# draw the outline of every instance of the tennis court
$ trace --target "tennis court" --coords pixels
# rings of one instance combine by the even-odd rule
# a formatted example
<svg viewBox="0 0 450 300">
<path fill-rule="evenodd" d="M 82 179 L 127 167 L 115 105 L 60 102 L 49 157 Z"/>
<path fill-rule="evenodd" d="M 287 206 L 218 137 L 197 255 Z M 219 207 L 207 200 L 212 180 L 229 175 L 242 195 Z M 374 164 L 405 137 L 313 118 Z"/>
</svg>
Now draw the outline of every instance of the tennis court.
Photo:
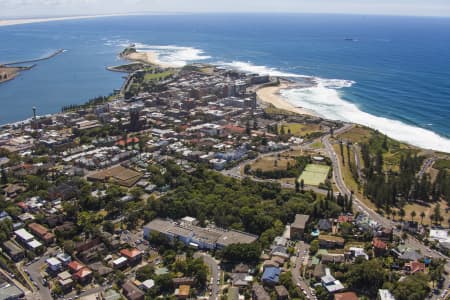
<svg viewBox="0 0 450 300">
<path fill-rule="evenodd" d="M 299 182 L 303 179 L 305 185 L 310 185 L 317 186 L 321 183 L 325 182 L 325 181 L 327 177 L 330 167 L 326 165 L 312 164 L 308 164 L 298 179 Z"/>
</svg>

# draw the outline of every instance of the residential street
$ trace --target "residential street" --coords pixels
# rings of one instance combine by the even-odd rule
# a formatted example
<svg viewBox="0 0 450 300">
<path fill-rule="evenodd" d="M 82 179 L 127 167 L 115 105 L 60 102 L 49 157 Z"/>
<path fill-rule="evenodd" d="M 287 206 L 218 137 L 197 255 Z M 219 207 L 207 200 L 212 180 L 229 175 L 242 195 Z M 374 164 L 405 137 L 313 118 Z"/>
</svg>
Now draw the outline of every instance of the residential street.
<svg viewBox="0 0 450 300">
<path fill-rule="evenodd" d="M 212 280 L 211 289 L 212 293 L 210 297 L 208 298 L 211 300 L 217 300 L 219 297 L 219 291 L 220 287 L 218 283 L 220 279 L 220 270 L 218 264 L 218 262 L 210 255 L 206 253 L 202 252 L 198 252 L 194 254 L 194 258 L 202 258 L 205 263 L 209 268 L 211 273 L 210 273 Z"/>
</svg>

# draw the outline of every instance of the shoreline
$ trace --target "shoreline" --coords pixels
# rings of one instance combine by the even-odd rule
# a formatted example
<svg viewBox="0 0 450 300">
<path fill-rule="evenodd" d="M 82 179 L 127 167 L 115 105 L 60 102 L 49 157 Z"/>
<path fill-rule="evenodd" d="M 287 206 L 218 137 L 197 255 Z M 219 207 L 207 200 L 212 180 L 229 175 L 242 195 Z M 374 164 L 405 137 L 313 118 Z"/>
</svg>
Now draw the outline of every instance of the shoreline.
<svg viewBox="0 0 450 300">
<path fill-rule="evenodd" d="M 130 61 L 153 65 L 163 68 L 177 68 L 177 66 L 173 64 L 161 62 L 158 58 L 158 54 L 150 51 L 144 52 L 135 51 L 130 53 L 124 54 L 121 55 L 122 58 Z"/>
<path fill-rule="evenodd" d="M 293 82 L 277 77 L 280 81 L 280 84 L 276 86 L 268 86 L 259 88 L 256 92 L 258 100 L 267 105 L 268 104 L 273 106 L 276 108 L 288 111 L 294 113 L 303 115 L 307 115 L 316 117 L 320 117 L 316 112 L 299 107 L 296 107 L 287 101 L 281 94 L 282 90 L 298 88 L 301 84 Z"/>
<path fill-rule="evenodd" d="M 125 16 L 130 14 L 110 14 L 108 15 L 92 15 L 74 16 L 60 17 L 38 18 L 32 18 L 10 19 L 0 19 L 0 27 L 12 26 L 19 25 L 49 22 L 58 21 L 73 20 L 90 19 L 106 17 Z"/>
</svg>

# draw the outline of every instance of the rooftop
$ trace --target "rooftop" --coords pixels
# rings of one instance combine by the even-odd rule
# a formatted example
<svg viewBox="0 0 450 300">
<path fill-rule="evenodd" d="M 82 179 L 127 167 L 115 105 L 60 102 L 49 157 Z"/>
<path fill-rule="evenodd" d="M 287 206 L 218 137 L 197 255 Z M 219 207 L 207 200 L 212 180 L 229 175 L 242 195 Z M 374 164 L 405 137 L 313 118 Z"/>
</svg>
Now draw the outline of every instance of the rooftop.
<svg viewBox="0 0 450 300">
<path fill-rule="evenodd" d="M 297 214 L 294 221 L 291 225 L 291 228 L 298 228 L 303 229 L 306 227 L 306 223 L 307 223 L 309 219 L 309 215 Z"/>
</svg>

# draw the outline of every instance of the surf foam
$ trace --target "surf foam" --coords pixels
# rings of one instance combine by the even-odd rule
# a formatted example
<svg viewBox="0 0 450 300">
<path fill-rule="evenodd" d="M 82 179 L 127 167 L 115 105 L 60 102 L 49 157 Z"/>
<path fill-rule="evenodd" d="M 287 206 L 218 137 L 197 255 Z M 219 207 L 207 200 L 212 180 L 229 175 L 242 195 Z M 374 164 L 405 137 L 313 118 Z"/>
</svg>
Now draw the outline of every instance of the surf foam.
<svg viewBox="0 0 450 300">
<path fill-rule="evenodd" d="M 439 135 L 432 131 L 422 128 L 406 124 L 400 121 L 372 115 L 362 111 L 354 104 L 343 100 L 338 89 L 348 87 L 349 82 L 342 82 L 334 86 L 337 82 L 330 86 L 328 81 L 316 78 L 317 86 L 299 89 L 294 89 L 281 91 L 281 93 L 291 104 L 312 110 L 326 118 L 336 120 L 351 122 L 367 126 L 371 128 L 376 129 L 392 138 L 423 148 L 446 152 L 450 152 L 450 140 Z"/>
<path fill-rule="evenodd" d="M 191 47 L 185 47 L 169 45 L 165 46 L 157 45 L 148 45 L 140 43 L 135 43 L 136 50 L 139 52 L 150 52 L 155 54 L 156 58 L 156 63 L 175 67 L 182 67 L 186 65 L 191 62 L 199 61 L 209 59 L 212 57 L 205 55 L 203 50 Z"/>
<path fill-rule="evenodd" d="M 351 87 L 355 82 L 350 80 L 330 79 L 315 77 L 280 71 L 279 69 L 263 66 L 255 65 L 249 62 L 234 61 L 229 63 L 220 62 L 219 65 L 239 70 L 245 72 L 262 74 L 280 77 L 299 78 L 308 78 L 315 82 L 316 86 L 281 91 L 281 95 L 289 102 L 296 107 L 301 107 L 315 112 L 325 118 L 361 124 L 377 130 L 397 140 L 422 148 L 446 152 L 450 152 L 450 139 L 443 137 L 432 131 L 419 127 L 406 124 L 400 121 L 377 116 L 362 111 L 354 104 L 343 99 L 340 93 L 340 89 Z"/>
</svg>

